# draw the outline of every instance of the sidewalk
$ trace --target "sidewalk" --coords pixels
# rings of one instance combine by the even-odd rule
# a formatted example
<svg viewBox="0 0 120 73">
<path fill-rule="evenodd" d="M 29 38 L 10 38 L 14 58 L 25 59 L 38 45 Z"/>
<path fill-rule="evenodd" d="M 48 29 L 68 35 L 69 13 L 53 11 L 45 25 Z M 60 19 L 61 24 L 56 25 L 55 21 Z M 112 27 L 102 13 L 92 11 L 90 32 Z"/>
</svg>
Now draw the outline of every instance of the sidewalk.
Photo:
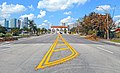
<svg viewBox="0 0 120 73">
<path fill-rule="evenodd" d="M 99 42 L 108 44 L 113 45 L 120 46 L 120 43 L 112 42 L 108 40 L 102 39 L 100 39 Z"/>
</svg>

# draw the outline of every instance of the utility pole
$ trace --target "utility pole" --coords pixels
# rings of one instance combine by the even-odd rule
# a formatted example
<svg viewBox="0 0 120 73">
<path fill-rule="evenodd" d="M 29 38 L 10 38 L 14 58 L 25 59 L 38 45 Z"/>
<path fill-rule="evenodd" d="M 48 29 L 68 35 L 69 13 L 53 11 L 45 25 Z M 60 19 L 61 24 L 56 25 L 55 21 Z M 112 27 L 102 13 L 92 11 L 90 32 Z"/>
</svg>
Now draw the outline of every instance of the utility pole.
<svg viewBox="0 0 120 73">
<path fill-rule="evenodd" d="M 108 41 L 109 39 L 109 23 L 108 20 L 109 22 L 108 18 L 109 20 L 108 15 L 109 17 L 108 13 L 109 15 L 108 11 L 101 7 L 95 7 L 97 8 L 101 8 L 104 12 L 105 10 L 107 22 L 106 23 L 106 33 Z"/>
<path fill-rule="evenodd" d="M 108 13 L 106 14 L 107 16 L 107 38 L 109 41 L 109 21 L 108 23 L 109 19 L 108 21 L 109 17 L 108 19 Z"/>
</svg>

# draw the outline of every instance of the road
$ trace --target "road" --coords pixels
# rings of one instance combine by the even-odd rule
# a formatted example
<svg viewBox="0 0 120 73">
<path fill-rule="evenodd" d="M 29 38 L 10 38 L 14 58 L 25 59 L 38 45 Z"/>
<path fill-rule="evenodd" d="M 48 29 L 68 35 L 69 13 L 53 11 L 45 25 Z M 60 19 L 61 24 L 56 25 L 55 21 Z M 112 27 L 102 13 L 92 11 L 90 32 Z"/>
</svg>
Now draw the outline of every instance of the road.
<svg viewBox="0 0 120 73">
<path fill-rule="evenodd" d="M 72 59 L 61 64 L 49 67 L 47 67 L 43 69 L 38 69 L 36 72 L 35 68 L 40 62 L 43 58 L 47 51 L 48 51 L 55 40 L 57 36 L 57 34 L 47 34 L 45 35 L 22 39 L 2 45 L 0 45 L 0 73 L 120 73 L 120 47 L 118 46 L 111 45 L 98 42 L 90 41 L 83 38 L 77 35 L 62 35 L 63 38 L 79 53 L 79 55 Z M 63 52 L 53 53 L 53 54 L 50 61 L 56 60 L 57 59 L 61 57 L 66 57 L 64 56 L 70 55 L 70 51 L 61 51 Z"/>
</svg>

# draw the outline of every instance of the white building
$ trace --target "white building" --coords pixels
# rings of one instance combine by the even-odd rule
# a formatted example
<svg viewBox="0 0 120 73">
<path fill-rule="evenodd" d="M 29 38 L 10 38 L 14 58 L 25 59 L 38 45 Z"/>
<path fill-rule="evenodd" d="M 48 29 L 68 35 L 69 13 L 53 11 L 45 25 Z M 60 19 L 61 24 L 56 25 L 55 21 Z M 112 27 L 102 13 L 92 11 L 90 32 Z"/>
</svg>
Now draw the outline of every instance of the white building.
<svg viewBox="0 0 120 73">
<path fill-rule="evenodd" d="M 54 34 L 60 33 L 63 34 L 68 34 L 68 27 L 66 26 L 51 26 L 51 33 Z"/>
<path fill-rule="evenodd" d="M 17 26 L 17 19 L 16 18 L 12 18 L 11 20 L 10 18 L 9 27 L 12 28 L 16 28 Z"/>
</svg>

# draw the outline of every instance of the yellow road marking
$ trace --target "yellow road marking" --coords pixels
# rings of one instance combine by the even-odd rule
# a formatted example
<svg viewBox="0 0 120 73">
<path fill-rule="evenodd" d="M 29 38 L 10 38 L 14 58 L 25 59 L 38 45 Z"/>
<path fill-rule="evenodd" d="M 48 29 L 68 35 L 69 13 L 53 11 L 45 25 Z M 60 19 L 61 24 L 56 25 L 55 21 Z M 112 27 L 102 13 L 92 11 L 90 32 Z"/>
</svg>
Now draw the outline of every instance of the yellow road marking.
<svg viewBox="0 0 120 73">
<path fill-rule="evenodd" d="M 66 57 L 59 60 L 57 60 L 52 62 L 48 62 L 45 64 L 52 64 L 50 63 L 58 64 L 58 62 L 64 62 L 73 58 L 77 56 L 78 55 L 79 55 L 67 42 L 63 39 L 61 35 L 59 36 L 61 37 L 63 42 L 68 46 L 68 49 L 69 47 L 72 53 L 71 55 Z"/>
<path fill-rule="evenodd" d="M 50 48 L 43 58 L 41 62 L 39 64 L 35 69 L 36 70 L 40 68 L 44 68 L 42 65 L 46 58 L 49 54 L 55 45 L 56 41 L 55 39 L 54 43 Z M 57 38 L 58 38 L 58 37 L 57 36 Z"/>
<path fill-rule="evenodd" d="M 70 48 L 62 48 L 54 50 L 54 52 L 57 52 L 63 50 L 68 50 Z"/>
<path fill-rule="evenodd" d="M 57 44 L 57 46 L 64 46 L 66 44 Z"/>
<path fill-rule="evenodd" d="M 50 48 L 41 61 L 35 69 L 36 70 L 37 70 L 41 68 L 41 69 L 46 67 L 55 65 L 60 64 L 67 61 L 72 59 L 76 57 L 76 56 L 80 54 L 71 46 L 69 44 L 59 33 L 58 36 L 56 40 L 54 42 Z M 52 61 L 54 62 L 49 62 L 51 55 L 52 57 L 53 52 L 62 51 L 63 50 L 69 50 L 73 53 L 72 54 L 68 56 L 58 60 Z M 57 45 L 58 41 L 60 41 L 60 40 L 65 43 L 64 44 L 65 45 L 69 48 L 62 48 L 55 50 L 53 49 L 57 46 L 56 45 L 58 46 L 58 45 L 61 46 L 59 45 L 63 46 L 63 44 L 59 44 Z"/>
</svg>

